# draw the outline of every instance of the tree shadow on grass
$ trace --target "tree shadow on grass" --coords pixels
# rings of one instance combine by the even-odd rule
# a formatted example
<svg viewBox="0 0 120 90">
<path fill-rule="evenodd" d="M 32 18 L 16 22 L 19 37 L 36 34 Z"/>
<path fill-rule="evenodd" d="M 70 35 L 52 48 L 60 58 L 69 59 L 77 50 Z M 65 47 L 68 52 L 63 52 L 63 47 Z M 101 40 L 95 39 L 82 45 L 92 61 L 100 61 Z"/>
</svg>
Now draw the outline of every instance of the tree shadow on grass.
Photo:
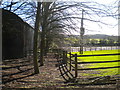
<svg viewBox="0 0 120 90">
<path fill-rule="evenodd" d="M 26 61 L 23 59 L 19 59 L 20 62 L 19 65 L 17 60 L 9 60 L 11 61 L 10 63 L 8 59 L 7 62 L 3 61 L 4 63 L 8 63 L 6 64 L 2 67 L 2 83 L 5 84 L 15 80 L 21 79 L 35 75 L 33 71 L 33 66 L 31 61 Z"/>
<path fill-rule="evenodd" d="M 10 80 L 3 80 L 3 84 L 5 84 L 12 81 L 25 78 L 28 77 L 35 75 L 33 72 L 32 74 L 21 77 L 9 79 Z"/>
<path fill-rule="evenodd" d="M 10 76 L 23 73 L 33 69 L 34 68 L 29 68 L 31 69 L 23 70 L 22 70 L 16 73 L 11 73 L 3 75 L 1 76 L 4 77 L 9 76 L 10 78 Z"/>
<path fill-rule="evenodd" d="M 113 87 L 113 88 L 117 88 L 119 83 L 118 83 L 115 81 L 120 79 L 110 79 L 109 81 L 105 80 L 106 81 L 101 81 L 99 80 L 98 82 L 94 82 L 89 79 L 94 79 L 92 78 L 87 78 L 84 82 L 84 79 L 83 81 L 81 77 L 80 81 L 78 78 L 78 81 L 75 83 L 68 83 L 67 86 L 70 87 L 80 87 L 84 88 L 89 87 L 94 87 L 92 88 L 96 87 L 100 87 L 109 88 L 105 86 L 110 86 L 110 88 Z M 96 76 L 95 78 L 97 78 Z"/>
</svg>

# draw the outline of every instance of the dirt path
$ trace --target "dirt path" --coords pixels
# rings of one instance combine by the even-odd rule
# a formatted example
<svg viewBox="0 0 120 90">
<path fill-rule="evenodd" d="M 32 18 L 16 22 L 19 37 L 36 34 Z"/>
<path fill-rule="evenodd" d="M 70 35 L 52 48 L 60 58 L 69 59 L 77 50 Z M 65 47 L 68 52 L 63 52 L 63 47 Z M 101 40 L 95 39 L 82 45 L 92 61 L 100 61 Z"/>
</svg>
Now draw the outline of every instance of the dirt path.
<svg viewBox="0 0 120 90">
<path fill-rule="evenodd" d="M 57 67 L 55 67 L 55 63 L 56 65 L 57 63 L 56 59 L 53 58 L 53 55 L 48 55 L 45 59 L 44 66 L 40 67 L 39 66 L 40 72 L 40 74 L 38 74 L 34 75 L 33 72 L 33 67 L 32 62 L 29 58 L 29 60 L 25 59 L 19 59 L 9 60 L 5 60 L 3 63 L 3 68 L 2 73 L 3 73 L 2 77 L 3 81 L 3 89 L 4 87 L 11 88 L 27 88 L 44 87 L 51 87 L 51 86 L 53 87 L 57 85 L 57 86 L 61 86 L 61 85 L 63 82 L 62 78 L 58 75 L 60 75 L 58 69 L 57 71 Z"/>
<path fill-rule="evenodd" d="M 18 59 L 4 60 L 3 63 L 2 68 L 3 66 L 2 73 L 2 84 L 3 90 L 6 88 L 11 88 L 10 90 L 17 88 L 39 88 L 39 89 L 36 90 L 40 90 L 40 88 L 47 88 L 51 88 L 55 90 L 57 89 L 55 88 L 102 88 L 100 87 L 105 88 L 116 88 L 116 85 L 101 85 L 103 86 L 95 85 L 97 86 L 89 85 L 91 86 L 85 85 L 81 85 L 83 86 L 77 85 L 79 86 L 72 85 L 72 86 L 68 84 L 65 84 L 64 81 L 60 75 L 59 70 L 56 70 L 59 68 L 54 64 L 58 64 L 57 63 L 56 59 L 55 59 L 53 54 L 49 54 L 47 55 L 49 56 L 45 57 L 44 66 L 40 67 L 39 66 L 40 72 L 40 74 L 38 74 L 34 75 L 33 72 L 32 58 L 30 59 L 25 58 L 23 59 Z"/>
</svg>

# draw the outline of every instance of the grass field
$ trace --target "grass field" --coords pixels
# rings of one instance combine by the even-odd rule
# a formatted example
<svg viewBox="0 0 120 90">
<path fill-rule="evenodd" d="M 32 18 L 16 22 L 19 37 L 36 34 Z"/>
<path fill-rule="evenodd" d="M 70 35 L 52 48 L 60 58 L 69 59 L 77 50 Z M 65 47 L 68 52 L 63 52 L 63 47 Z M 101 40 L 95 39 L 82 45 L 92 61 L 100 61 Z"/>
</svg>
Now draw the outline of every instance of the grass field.
<svg viewBox="0 0 120 90">
<path fill-rule="evenodd" d="M 101 61 L 108 61 L 119 60 L 120 56 L 120 55 L 112 55 L 110 56 L 98 56 L 84 57 L 78 57 L 78 62 L 86 62 Z M 100 63 L 90 64 L 84 65 L 86 69 L 87 68 L 92 68 L 103 67 L 107 67 L 120 66 L 120 62 L 111 62 L 109 63 Z M 99 76 L 114 75 L 120 74 L 119 69 L 120 71 L 120 68 L 114 68 L 112 69 L 101 69 L 95 70 L 101 72 L 101 73 L 95 75 L 95 74 L 92 75 Z M 119 53 L 120 51 L 120 50 L 101 50 L 97 51 L 84 51 L 84 54 L 82 55 L 88 55 L 103 54 L 110 54 Z M 80 53 L 78 52 L 72 52 L 72 54 L 76 54 L 80 55 Z"/>
</svg>

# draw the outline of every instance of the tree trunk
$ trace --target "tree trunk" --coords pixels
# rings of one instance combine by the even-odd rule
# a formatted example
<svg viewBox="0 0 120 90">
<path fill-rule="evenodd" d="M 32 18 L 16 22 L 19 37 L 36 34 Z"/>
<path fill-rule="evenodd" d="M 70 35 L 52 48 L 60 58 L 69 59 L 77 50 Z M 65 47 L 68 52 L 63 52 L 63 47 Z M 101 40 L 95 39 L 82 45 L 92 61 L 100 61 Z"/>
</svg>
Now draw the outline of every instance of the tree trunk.
<svg viewBox="0 0 120 90">
<path fill-rule="evenodd" d="M 36 17 L 35 28 L 34 37 L 34 41 L 33 54 L 34 70 L 34 73 L 37 74 L 39 73 L 38 58 L 37 51 L 38 51 L 37 49 L 38 39 L 38 32 L 40 25 L 40 8 L 41 4 L 42 3 L 38 2 L 37 11 Z"/>
<path fill-rule="evenodd" d="M 45 48 L 44 50 L 45 46 L 45 35 L 44 31 L 42 31 L 41 38 L 40 53 L 40 66 L 41 66 L 45 65 L 43 64 L 44 58 L 43 59 L 44 55 L 44 52 Z"/>
<path fill-rule="evenodd" d="M 46 2 L 48 3 L 44 2 L 43 5 L 43 7 L 44 9 L 42 13 L 43 15 L 42 19 L 43 18 L 42 26 L 41 39 L 40 53 L 40 66 L 43 66 L 45 64 L 43 63 L 44 59 L 45 47 L 45 42 L 46 30 L 47 24 L 46 26 L 48 15 L 49 17 L 49 12 L 48 14 L 49 10 L 49 6 L 51 2 L 50 3 Z"/>
<path fill-rule="evenodd" d="M 49 49 L 51 45 L 52 41 L 52 37 L 46 37 L 45 46 L 45 50 L 44 55 L 46 56 L 49 51 Z"/>
<path fill-rule="evenodd" d="M 50 42 L 49 44 L 49 39 L 46 38 L 45 45 L 45 50 L 44 55 L 46 56 L 49 50 Z"/>
</svg>

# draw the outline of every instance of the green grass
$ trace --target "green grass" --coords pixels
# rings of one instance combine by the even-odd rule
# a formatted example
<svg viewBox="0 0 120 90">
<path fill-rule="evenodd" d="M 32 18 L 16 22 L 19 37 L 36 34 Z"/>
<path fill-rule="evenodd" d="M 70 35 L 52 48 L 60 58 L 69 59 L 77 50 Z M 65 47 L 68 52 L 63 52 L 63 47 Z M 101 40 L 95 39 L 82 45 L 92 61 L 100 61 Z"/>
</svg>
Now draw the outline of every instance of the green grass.
<svg viewBox="0 0 120 90">
<path fill-rule="evenodd" d="M 120 51 L 120 49 L 116 50 L 104 50 L 92 51 L 84 51 L 82 55 L 89 55 L 102 54 L 110 54 L 119 53 Z M 80 55 L 80 53 L 78 52 L 72 52 L 72 54 L 76 54 Z"/>
<path fill-rule="evenodd" d="M 109 61 L 118 60 L 118 59 L 120 56 L 120 55 L 113 55 L 109 56 L 98 56 L 84 57 L 78 57 L 78 62 L 86 62 L 101 61 Z M 115 75 L 120 74 L 120 72 L 118 72 L 118 69 L 120 69 L 120 68 L 114 68 L 112 69 L 102 69 L 104 70 L 101 69 L 95 70 L 102 73 L 96 74 L 91 75 L 93 74 L 90 75 L 94 76 L 102 76 L 111 75 Z M 90 64 L 84 65 L 86 69 L 87 68 L 94 68 L 103 67 L 107 67 L 120 66 L 120 62 L 112 62 L 110 63 L 100 63 Z M 85 51 L 83 55 L 88 55 L 103 54 L 110 54 L 119 53 L 120 51 L 120 50 L 100 50 L 98 51 Z M 76 54 L 80 55 L 80 53 L 78 52 L 72 52 L 72 54 Z M 87 75 L 89 74 L 85 74 L 83 75 Z"/>
</svg>

